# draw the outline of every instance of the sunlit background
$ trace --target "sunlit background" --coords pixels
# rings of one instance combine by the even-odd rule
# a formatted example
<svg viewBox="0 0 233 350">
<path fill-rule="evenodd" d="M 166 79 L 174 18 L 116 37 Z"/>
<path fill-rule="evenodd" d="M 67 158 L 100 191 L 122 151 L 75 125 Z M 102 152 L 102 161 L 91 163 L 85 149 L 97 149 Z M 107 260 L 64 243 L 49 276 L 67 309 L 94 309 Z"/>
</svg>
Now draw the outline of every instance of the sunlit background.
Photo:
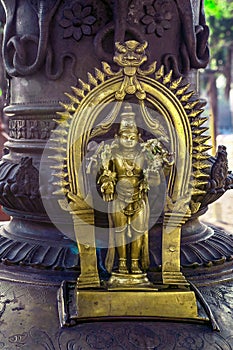
<svg viewBox="0 0 233 350">
<path fill-rule="evenodd" d="M 210 51 L 210 61 L 208 67 L 204 70 L 200 72 L 200 95 L 207 100 L 206 112 L 209 116 L 209 125 L 211 137 L 212 151 L 212 155 L 216 154 L 218 145 L 224 145 L 227 147 L 229 168 L 233 170 L 233 20 L 233 0 L 204 0 L 205 7 L 206 19 L 210 29 L 210 37 L 209 41 Z M 202 220 L 212 223 L 227 230 L 233 234 L 233 191 L 228 191 L 216 202 L 209 206 L 209 212 L 202 217 Z"/>
</svg>

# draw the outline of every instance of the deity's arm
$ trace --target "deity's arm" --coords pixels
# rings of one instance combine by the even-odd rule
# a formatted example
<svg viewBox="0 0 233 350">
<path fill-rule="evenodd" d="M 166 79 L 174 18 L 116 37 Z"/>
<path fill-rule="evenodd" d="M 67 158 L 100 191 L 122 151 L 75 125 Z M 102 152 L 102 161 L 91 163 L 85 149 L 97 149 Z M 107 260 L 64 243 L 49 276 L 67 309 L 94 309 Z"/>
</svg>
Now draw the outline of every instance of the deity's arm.
<svg viewBox="0 0 233 350">
<path fill-rule="evenodd" d="M 108 202 L 113 200 L 114 198 L 115 188 L 117 175 L 115 171 L 114 170 L 114 163 L 112 157 L 112 153 L 111 148 L 109 145 L 105 145 L 102 152 L 100 154 L 100 160 L 101 164 L 100 171 L 98 175 L 97 182 L 100 186 L 100 189 L 104 200 Z"/>
</svg>

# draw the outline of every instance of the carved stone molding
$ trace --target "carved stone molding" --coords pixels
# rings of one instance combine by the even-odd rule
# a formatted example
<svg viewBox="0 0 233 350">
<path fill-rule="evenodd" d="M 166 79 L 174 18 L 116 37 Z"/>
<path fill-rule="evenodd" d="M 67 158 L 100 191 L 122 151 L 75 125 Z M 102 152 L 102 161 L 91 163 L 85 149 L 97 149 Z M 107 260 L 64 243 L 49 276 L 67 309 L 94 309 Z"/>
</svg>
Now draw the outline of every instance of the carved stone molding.
<svg viewBox="0 0 233 350">
<path fill-rule="evenodd" d="M 25 119 L 20 120 L 10 119 L 9 122 L 9 136 L 10 138 L 19 139 L 38 139 L 45 140 L 49 139 L 51 132 L 55 127 L 56 126 L 56 122 L 47 120 L 23 120 Z"/>
<path fill-rule="evenodd" d="M 6 161 L 2 161 L 0 165 L 0 202 L 3 206 L 9 210 L 24 211 L 30 213 L 44 213 L 44 211 L 39 191 L 39 171 L 34 167 L 32 162 L 32 158 L 28 157 L 21 158 L 21 163 L 17 164 L 10 162 Z"/>
<path fill-rule="evenodd" d="M 68 272 L 72 270 L 78 273 L 79 269 L 79 257 L 77 253 L 77 246 L 72 241 L 65 239 L 62 234 L 58 235 L 55 227 L 49 223 L 43 222 L 30 221 L 19 219 L 14 219 L 8 224 L 0 226 L 0 261 L 3 265 L 12 266 L 10 265 L 28 267 L 42 270 L 53 271 L 64 271 Z M 16 232 L 17 226 L 18 228 L 18 232 Z"/>
<path fill-rule="evenodd" d="M 209 54 L 207 45 L 208 29 L 206 25 L 201 2 L 200 11 L 193 20 L 192 5 L 189 0 L 170 1 L 150 0 L 144 1 L 133 0 L 128 5 L 123 1 L 116 0 L 112 2 L 108 1 L 97 3 L 91 0 L 86 3 L 82 1 L 70 1 L 52 0 L 48 1 L 42 0 L 36 2 L 30 1 L 22 3 L 16 6 L 16 2 L 10 3 L 3 0 L 7 16 L 6 27 L 3 46 L 4 50 L 4 60 L 7 72 L 11 76 L 29 76 L 34 74 L 44 67 L 47 78 L 51 80 L 58 80 L 63 73 L 67 62 L 72 69 L 72 74 L 76 75 L 74 68 L 78 62 L 78 48 L 82 41 L 88 43 L 90 52 L 93 56 L 93 43 L 99 59 L 111 60 L 112 56 L 110 51 L 116 41 L 125 41 L 128 34 L 135 40 L 141 41 L 146 40 L 150 42 L 154 41 L 157 52 L 153 52 L 152 59 L 164 64 L 168 71 L 172 68 L 177 74 L 186 73 L 192 68 L 204 68 L 208 62 Z M 179 52 L 173 47 L 163 48 L 158 44 L 169 36 L 178 39 L 182 42 Z M 15 23 L 22 11 L 27 17 L 27 21 L 16 28 Z M 64 44 L 60 42 L 60 51 L 57 56 L 58 45 L 54 30 L 63 38 Z M 69 46 L 64 50 L 65 42 Z M 162 63 L 159 59 L 164 56 Z M 34 28 L 29 32 L 28 28 Z"/>
<path fill-rule="evenodd" d="M 55 242 L 48 242 L 44 245 L 43 237 L 37 236 L 33 237 L 31 233 L 27 235 L 27 229 L 20 239 L 10 233 L 13 230 L 6 227 L 1 233 L 0 240 L 0 261 L 7 265 L 15 265 L 37 267 L 35 268 L 54 270 L 68 270 L 79 271 L 79 257 L 77 254 L 77 248 L 75 243 L 68 240 L 67 243 L 63 240 Z M 211 237 L 206 240 L 201 240 L 197 242 L 194 239 L 193 243 L 188 243 L 182 242 L 181 247 L 181 264 L 185 275 L 191 276 L 192 280 L 200 279 L 200 283 L 208 283 L 205 277 L 201 278 L 201 275 L 211 275 L 217 281 L 222 279 L 229 280 L 231 277 L 233 254 L 233 240 L 231 235 L 226 236 L 225 232 L 216 227 L 212 227 L 213 232 Z M 159 272 L 161 263 L 160 256 L 160 249 L 158 240 L 156 235 L 152 231 L 151 235 L 152 245 L 156 239 L 156 250 L 151 257 L 151 272 L 155 269 Z M 48 226 L 41 226 L 41 229 L 46 230 L 52 238 L 54 235 L 55 229 Z M 98 251 L 98 259 L 102 259 L 105 253 Z M 103 278 L 106 272 L 104 268 L 99 271 Z M 33 227 L 37 230 L 39 229 L 39 224 L 35 223 Z M 214 268 L 212 274 L 210 268 Z"/>
<path fill-rule="evenodd" d="M 221 266 L 224 271 L 224 265 L 233 260 L 233 239 L 232 235 L 228 234 L 221 229 L 215 226 L 211 226 L 209 227 L 204 224 L 201 224 L 197 219 L 192 222 L 187 222 L 186 228 L 185 235 L 182 233 L 181 242 L 181 264 L 184 270 L 182 271 L 192 271 L 193 275 L 198 274 L 198 270 L 200 267 L 203 274 L 209 272 L 211 267 Z M 161 245 L 160 238 L 161 230 L 157 224 L 150 230 L 150 243 L 151 265 L 151 271 L 155 270 L 159 271 L 161 267 Z M 229 274 L 226 279 L 230 278 Z M 188 224 L 191 227 L 187 227 Z"/>
<path fill-rule="evenodd" d="M 31 267 L 42 270 L 46 269 L 58 271 L 69 270 L 78 271 L 78 257 L 76 253 L 76 249 L 74 245 L 69 247 L 43 245 L 42 243 L 36 242 L 17 241 L 0 235 L 0 260 L 3 264 L 8 266 L 15 265 L 27 267 Z"/>
<path fill-rule="evenodd" d="M 197 217 L 205 213 L 208 209 L 208 205 L 214 202 L 218 199 L 228 190 L 233 189 L 233 176 L 231 172 L 228 168 L 228 163 L 226 146 L 220 145 L 218 149 L 215 157 L 210 157 L 206 160 L 206 164 L 202 165 L 203 169 L 199 173 L 201 179 L 203 173 L 208 176 L 208 180 L 207 184 L 203 186 L 205 192 L 203 195 L 194 197 L 195 201 L 200 204 L 196 209 L 194 207 L 193 218 Z"/>
<path fill-rule="evenodd" d="M 196 267 L 201 266 L 210 267 L 216 265 L 220 265 L 228 261 L 233 260 L 233 239 L 232 235 L 228 235 L 222 230 L 214 226 L 210 226 L 209 232 L 212 228 L 213 232 L 207 239 L 199 240 L 196 239 L 193 243 L 183 243 L 181 249 L 181 261 L 183 267 Z"/>
</svg>

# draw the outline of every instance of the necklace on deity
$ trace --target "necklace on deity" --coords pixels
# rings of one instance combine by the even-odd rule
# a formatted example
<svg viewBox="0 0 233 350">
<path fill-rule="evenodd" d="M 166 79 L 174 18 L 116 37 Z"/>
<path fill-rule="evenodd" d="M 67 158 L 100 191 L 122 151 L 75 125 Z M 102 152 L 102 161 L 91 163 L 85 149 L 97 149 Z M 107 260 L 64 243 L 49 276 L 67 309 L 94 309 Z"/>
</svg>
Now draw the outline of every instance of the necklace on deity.
<svg viewBox="0 0 233 350">
<path fill-rule="evenodd" d="M 134 175 L 133 170 L 134 172 L 135 166 L 135 162 L 130 160 L 124 159 L 123 160 L 123 164 L 126 170 L 126 175 L 130 177 Z"/>
</svg>

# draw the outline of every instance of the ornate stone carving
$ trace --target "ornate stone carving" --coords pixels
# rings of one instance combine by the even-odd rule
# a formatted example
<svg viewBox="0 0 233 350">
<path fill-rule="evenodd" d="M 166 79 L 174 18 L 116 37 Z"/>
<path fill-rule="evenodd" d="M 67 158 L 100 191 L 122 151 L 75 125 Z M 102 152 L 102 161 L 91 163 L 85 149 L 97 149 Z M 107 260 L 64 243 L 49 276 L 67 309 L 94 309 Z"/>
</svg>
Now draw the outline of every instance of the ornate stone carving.
<svg viewBox="0 0 233 350">
<path fill-rule="evenodd" d="M 23 241 L 15 240 L 12 238 L 8 238 L 1 236 L 0 239 L 0 260 L 3 264 L 8 266 L 13 265 L 28 267 L 32 267 L 43 270 L 43 269 L 59 271 L 68 270 L 78 271 L 79 262 L 75 245 L 71 243 L 70 247 L 64 247 L 60 246 L 54 242 L 54 245 L 47 243 L 45 246 L 38 236 L 38 240 L 27 240 Z"/>
<path fill-rule="evenodd" d="M 45 140 L 49 139 L 52 130 L 54 130 L 56 126 L 56 122 L 55 121 L 45 120 L 30 120 L 21 119 L 23 120 L 10 119 L 9 122 L 9 137 L 15 139 L 38 139 Z"/>
<path fill-rule="evenodd" d="M 41 0 L 37 1 L 29 1 L 28 5 L 20 4 L 19 7 L 24 7 L 24 11 L 28 14 L 31 6 L 34 11 L 30 13 L 34 29 L 35 27 L 35 19 L 39 30 L 34 30 L 33 34 L 27 32 L 27 25 L 25 26 L 23 34 L 18 34 L 15 28 L 15 17 L 20 9 L 17 6 L 16 1 L 9 2 L 7 1 L 3 1 L 7 16 L 6 27 L 3 44 L 3 56 L 7 73 L 11 76 L 15 76 L 24 75 L 22 76 L 30 75 L 39 70 L 44 62 L 46 56 L 49 39 L 49 30 L 50 22 L 56 11 L 61 1 L 61 0 Z M 27 55 L 28 49 L 35 53 L 32 64 L 31 61 L 32 57 Z M 34 51 L 34 47 L 35 43 L 37 47 L 37 52 Z"/>
<path fill-rule="evenodd" d="M 137 324 L 133 325 L 128 323 L 120 325 L 115 323 L 115 329 L 107 324 L 105 324 L 105 331 L 102 327 L 103 323 L 97 324 L 79 326 L 80 330 L 75 330 L 61 331 L 57 339 L 52 335 L 42 329 L 34 327 L 25 332 L 11 335 L 7 340 L 1 333 L 1 344 L 3 344 L 5 350 L 9 350 L 14 346 L 26 349 L 30 347 L 36 349 L 39 344 L 40 349 L 53 350 L 62 350 L 66 349 L 73 350 L 79 349 L 84 350 L 94 349 L 92 350 L 123 349 L 132 350 L 146 348 L 156 348 L 159 350 L 170 350 L 171 348 L 175 350 L 185 349 L 190 350 L 209 350 L 211 346 L 213 350 L 223 349 L 226 350 L 232 350 L 232 337 L 226 339 L 220 334 L 215 333 L 211 334 L 207 329 L 204 333 L 202 326 L 194 326 L 197 332 L 194 334 L 190 325 L 184 325 L 181 331 L 176 324 L 168 325 L 162 331 L 162 327 L 156 330 L 151 324 Z"/>
<path fill-rule="evenodd" d="M 171 23 L 170 23 L 173 17 L 169 1 L 161 1 L 156 0 L 150 5 L 146 5 L 145 8 L 145 14 L 146 15 L 141 18 L 141 22 L 145 25 L 147 34 L 153 34 L 153 33 L 160 37 L 162 37 L 165 30 L 171 29 Z"/>
<path fill-rule="evenodd" d="M 209 204 L 213 203 L 223 195 L 225 191 L 230 190 L 233 186 L 233 177 L 231 171 L 228 170 L 228 164 L 226 146 L 220 145 L 217 152 L 215 157 L 206 158 L 206 162 L 201 163 L 199 159 L 194 165 L 200 165 L 196 172 L 197 177 L 201 180 L 206 178 L 209 180 L 203 184 L 200 181 L 200 186 L 204 192 L 196 195 L 195 194 L 191 203 L 192 212 L 195 217 L 204 213 L 207 209 Z M 209 145 L 204 145 L 208 150 Z M 206 128 L 202 128 L 203 132 Z"/>
<path fill-rule="evenodd" d="M 3 206 L 9 210 L 23 210 L 29 213 L 36 212 L 44 212 L 43 207 L 40 196 L 39 189 L 39 173 L 37 169 L 33 166 L 32 162 L 32 158 L 26 157 L 21 159 L 21 164 L 16 164 L 8 162 L 2 162 L 0 166 L 1 171 L 0 188 L 0 194 L 1 196 L 0 201 Z"/>
<path fill-rule="evenodd" d="M 218 150 L 216 156 L 216 160 L 211 169 L 211 178 L 209 186 L 211 190 L 211 192 L 216 192 L 223 190 L 221 191 L 225 192 L 226 185 L 226 181 L 229 174 L 226 147 L 222 145 L 218 146 Z"/>
<path fill-rule="evenodd" d="M 184 63 L 180 63 L 178 57 L 169 53 L 165 54 L 164 57 L 163 62 L 166 67 L 170 66 L 170 69 L 173 69 L 175 73 L 179 75 L 180 73 L 187 74 L 189 70 L 193 68 L 197 69 L 206 67 L 209 60 L 208 38 L 209 34 L 209 29 L 205 22 L 204 9 L 204 2 L 205 1 L 201 0 L 199 16 L 199 24 L 195 25 L 193 22 L 193 15 L 192 8 L 190 0 L 177 0 L 176 3 L 178 14 L 179 14 L 181 35 L 181 44 L 179 52 L 181 58 Z"/>
<path fill-rule="evenodd" d="M 27 157 L 23 158 L 22 157 L 21 163 L 19 168 L 12 179 L 8 179 L 8 183 L 10 186 L 10 191 L 16 195 L 16 196 L 27 197 L 31 199 L 33 199 L 39 197 L 39 173 L 37 169 L 32 165 L 32 159 Z"/>
<path fill-rule="evenodd" d="M 9 164 L 10 168 L 14 167 L 15 168 L 17 167 L 17 170 L 12 178 L 8 180 L 8 184 L 13 184 L 19 181 L 19 187 L 17 191 L 15 193 L 23 194 L 38 195 L 39 186 L 38 181 L 39 174 L 37 169 L 32 165 L 32 158 L 26 157 L 21 159 L 21 164 L 19 165 L 13 164 Z"/>
<path fill-rule="evenodd" d="M 10 350 L 19 348 L 25 350 L 32 349 L 39 350 L 62 350 L 66 349 L 73 350 L 79 349 L 92 350 L 122 349 L 133 350 L 145 349 L 174 350 L 217 350 L 221 349 L 232 350 L 233 332 L 229 325 L 231 321 L 232 297 L 232 283 L 224 283 L 220 286 L 209 286 L 200 288 L 216 314 L 221 310 L 222 314 L 218 316 L 221 332 L 213 332 L 208 325 L 186 323 L 182 325 L 178 322 L 163 322 L 159 320 L 153 321 L 129 321 L 119 320 L 113 323 L 109 318 L 107 322 L 95 322 L 78 324 L 75 328 L 60 329 L 56 316 L 56 288 L 37 284 L 33 285 L 16 281 L 12 282 L 1 281 L 1 288 L 0 309 L 6 304 L 6 308 L 1 318 L 0 347 L 5 350 Z M 12 319 L 18 320 L 13 328 L 8 326 Z M 41 311 L 40 315 L 33 313 L 34 308 Z"/>
<path fill-rule="evenodd" d="M 78 2 L 74 2 L 71 8 L 67 8 L 63 10 L 63 17 L 59 23 L 64 29 L 63 38 L 68 38 L 73 37 L 76 41 L 80 41 L 83 36 L 88 36 L 92 35 L 92 25 L 98 20 L 92 14 L 92 6 L 83 6 Z"/>
<path fill-rule="evenodd" d="M 222 230 L 213 226 L 209 227 L 213 229 L 212 234 L 207 240 L 203 235 L 203 239 L 197 242 L 193 242 L 189 243 L 184 241 L 182 245 L 181 252 L 181 259 L 183 267 L 192 267 L 205 266 L 209 267 L 215 265 L 219 265 L 224 263 L 233 259 L 233 243 L 232 236 L 228 235 Z"/>
<path fill-rule="evenodd" d="M 7 15 L 7 19 L 3 45 L 4 50 L 4 60 L 7 72 L 11 76 L 23 77 L 32 75 L 39 71 L 44 66 L 44 73 L 49 80 L 58 80 L 67 69 L 68 65 L 74 80 L 76 79 L 77 64 L 79 59 L 76 50 L 72 46 L 65 47 L 55 56 L 58 43 L 53 39 L 51 34 L 57 21 L 66 38 L 72 38 L 78 42 L 90 36 L 94 36 L 93 44 L 97 54 L 101 60 L 111 61 L 113 55 L 107 50 L 113 47 L 115 41 L 123 42 L 129 33 L 132 38 L 141 42 L 147 40 L 152 44 L 151 32 L 155 32 L 158 41 L 171 29 L 175 32 L 179 32 L 180 38 L 184 39 L 179 54 L 174 50 L 168 50 L 163 48 L 163 52 L 159 53 L 160 47 L 159 42 L 155 45 L 156 51 L 152 50 L 152 60 L 157 59 L 159 65 L 163 63 L 167 73 L 171 68 L 177 77 L 188 72 L 190 68 L 197 68 L 204 67 L 208 61 L 208 54 L 207 41 L 208 31 L 201 7 L 200 14 L 200 23 L 194 30 L 191 5 L 189 0 L 181 0 L 174 3 L 157 0 L 152 2 L 134 0 L 130 2 L 129 7 L 125 6 L 125 2 L 116 0 L 112 3 L 106 2 L 97 5 L 91 1 L 85 7 L 82 3 L 71 2 L 67 5 L 58 0 L 42 1 L 29 1 L 18 6 L 28 17 L 28 25 L 21 24 L 20 30 L 14 26 L 15 20 L 20 12 L 14 0 L 10 6 L 7 1 L 3 1 Z M 27 30 L 30 26 L 34 28 L 32 33 Z M 109 42 L 107 46 L 103 44 L 105 39 Z M 143 34 L 143 25 L 148 34 Z M 175 25 L 180 22 L 178 29 Z M 179 57 L 184 57 L 181 61 Z M 141 14 L 146 11 L 144 16 Z"/>
</svg>

